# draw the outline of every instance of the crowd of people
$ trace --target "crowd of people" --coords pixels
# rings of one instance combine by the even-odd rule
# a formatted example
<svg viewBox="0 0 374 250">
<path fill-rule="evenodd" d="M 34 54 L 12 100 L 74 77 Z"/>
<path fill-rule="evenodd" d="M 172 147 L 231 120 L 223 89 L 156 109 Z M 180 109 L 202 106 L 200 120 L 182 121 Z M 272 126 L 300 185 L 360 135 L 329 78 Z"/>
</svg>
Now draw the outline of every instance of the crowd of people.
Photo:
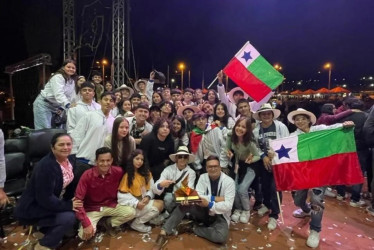
<svg viewBox="0 0 374 250">
<path fill-rule="evenodd" d="M 152 231 L 151 225 L 163 225 L 153 249 L 161 249 L 167 242 L 171 234 L 190 232 L 216 243 L 225 243 L 229 232 L 230 221 L 237 223 L 248 223 L 252 208 L 261 216 L 269 215 L 267 227 L 270 231 L 276 229 L 280 211 L 275 182 L 272 171 L 272 159 L 274 155 L 269 145 L 269 140 L 336 127 L 355 127 L 354 131 L 361 171 L 368 176 L 368 198 L 374 191 L 372 158 L 374 143 L 374 108 L 365 113 L 363 100 L 353 97 L 347 97 L 341 106 L 336 108 L 334 103 L 323 104 L 318 120 L 314 113 L 304 109 L 285 110 L 284 105 L 273 107 L 270 103 L 260 104 L 249 100 L 248 95 L 238 87 L 227 93 L 223 84 L 223 74 L 219 71 L 217 90 L 209 89 L 204 97 L 201 89 L 170 89 L 154 90 L 155 71 L 150 73 L 149 80 L 136 81 L 133 89 L 124 84 L 115 90 L 109 81 L 104 83 L 100 72 L 92 72 L 92 78 L 89 82 L 82 76 L 76 77 L 74 61 L 68 60 L 50 79 L 35 101 L 34 108 L 35 129 L 52 128 L 52 114 L 66 113 L 66 133 L 56 134 L 51 141 L 51 153 L 38 163 L 16 209 L 16 215 L 20 222 L 29 225 L 36 225 L 45 236 L 36 244 L 35 249 L 52 249 L 58 246 L 64 234 L 73 229 L 76 218 L 80 223 L 77 235 L 83 240 L 90 240 L 94 236 L 99 219 L 105 217 L 103 224 L 109 235 L 114 236 L 121 230 L 119 226 L 128 222 L 132 229 L 144 233 Z M 319 246 L 324 195 L 334 196 L 339 200 L 350 199 L 351 207 L 362 207 L 365 203 L 361 198 L 363 183 L 351 187 L 351 198 L 347 195 L 345 186 L 312 188 L 311 203 L 307 203 L 308 190 L 298 190 L 293 193 L 295 205 L 301 207 L 292 214 L 298 218 L 311 217 L 310 232 L 306 244 L 313 248 Z M 197 190 L 199 202 L 176 202 L 174 192 L 183 187 L 182 182 L 187 177 L 188 187 Z M 373 203 L 366 211 L 374 216 L 374 198 Z M 0 200 L 3 205 L 3 195 L 0 191 Z M 251 204 L 252 195 L 256 203 Z M 184 220 L 187 213 L 189 220 Z"/>
</svg>

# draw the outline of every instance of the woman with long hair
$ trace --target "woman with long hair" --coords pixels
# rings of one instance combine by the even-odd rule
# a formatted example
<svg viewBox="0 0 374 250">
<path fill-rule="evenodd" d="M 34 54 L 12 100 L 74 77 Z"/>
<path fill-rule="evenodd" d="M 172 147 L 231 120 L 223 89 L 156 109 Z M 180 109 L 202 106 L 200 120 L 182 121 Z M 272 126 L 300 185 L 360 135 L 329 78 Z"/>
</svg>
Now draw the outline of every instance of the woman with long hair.
<svg viewBox="0 0 374 250">
<path fill-rule="evenodd" d="M 210 88 L 204 97 L 205 100 L 209 102 L 212 106 L 215 106 L 219 101 L 218 95 L 216 91 L 212 89 L 211 90 Z"/>
<path fill-rule="evenodd" d="M 75 82 L 74 77 L 76 73 L 76 64 L 74 60 L 68 59 L 63 62 L 63 63 L 61 68 L 56 72 L 52 76 L 46 84 L 44 88 L 40 93 L 35 100 L 33 104 L 34 121 L 34 125 L 35 129 L 52 128 L 51 121 L 53 113 L 60 113 L 65 110 L 69 108 L 76 95 L 75 90 Z"/>
<path fill-rule="evenodd" d="M 172 118 L 172 127 L 171 131 L 172 137 L 174 141 L 174 148 L 175 152 L 177 150 L 179 146 L 188 146 L 189 140 L 188 136 L 186 132 L 186 126 L 185 121 L 183 116 L 177 115 Z"/>
<path fill-rule="evenodd" d="M 242 117 L 238 119 L 233 128 L 232 133 L 228 133 L 227 140 L 227 157 L 232 158 L 235 152 L 235 163 L 234 172 L 236 175 L 235 179 L 236 187 L 236 191 L 234 205 L 235 210 L 231 218 L 234 222 L 248 223 L 250 215 L 250 201 L 248 191 L 249 186 L 251 185 L 255 177 L 254 163 L 260 160 L 260 157 L 252 130 L 252 126 L 251 119 L 247 117 Z"/>
<path fill-rule="evenodd" d="M 217 125 L 222 131 L 224 137 L 226 140 L 227 133 L 232 129 L 235 124 L 235 122 L 233 118 L 230 115 L 227 108 L 226 104 L 222 103 L 218 103 L 214 108 L 213 115 L 213 123 Z"/>
<path fill-rule="evenodd" d="M 120 166 L 125 169 L 125 165 L 131 153 L 135 150 L 136 146 L 135 141 L 133 137 L 129 135 L 129 123 L 127 119 L 123 117 L 117 117 L 113 123 L 113 127 L 112 134 L 108 135 L 105 140 L 104 145 L 106 147 L 111 148 L 112 152 L 113 160 L 113 165 Z"/>
<path fill-rule="evenodd" d="M 158 106 L 163 102 L 163 98 L 161 92 L 155 91 L 154 93 L 153 91 L 152 98 L 152 106 L 156 106 L 154 105 Z"/>
<path fill-rule="evenodd" d="M 118 114 L 117 117 L 133 117 L 134 115 L 132 111 L 131 112 L 132 106 L 131 101 L 128 99 L 122 99 L 117 105 L 118 110 Z"/>
<path fill-rule="evenodd" d="M 148 166 L 145 162 L 145 157 L 142 150 L 138 149 L 132 152 L 127 164 L 126 173 L 123 177 L 119 186 L 118 199 L 118 203 L 122 205 L 132 206 L 132 207 L 136 208 L 135 220 L 131 223 L 130 227 L 135 230 L 141 232 L 146 233 L 150 232 L 152 228 L 143 224 L 147 222 L 158 215 L 163 209 L 163 200 L 154 200 L 154 195 L 152 191 L 152 186 L 155 184 Z"/>
</svg>

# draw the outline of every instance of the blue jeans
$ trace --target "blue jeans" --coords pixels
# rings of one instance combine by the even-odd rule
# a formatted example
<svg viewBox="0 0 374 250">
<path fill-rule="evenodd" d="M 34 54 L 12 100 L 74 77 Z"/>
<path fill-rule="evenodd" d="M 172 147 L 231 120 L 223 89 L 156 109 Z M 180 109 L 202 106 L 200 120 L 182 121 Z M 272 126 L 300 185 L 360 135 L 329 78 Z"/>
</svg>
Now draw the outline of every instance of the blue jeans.
<svg viewBox="0 0 374 250">
<path fill-rule="evenodd" d="M 268 171 L 263 166 L 262 179 L 262 183 L 263 203 L 264 205 L 271 210 L 269 216 L 270 217 L 277 219 L 280 212 L 277 195 L 276 187 L 274 178 L 273 173 Z M 280 204 L 282 200 L 282 194 L 280 191 Z"/>
<path fill-rule="evenodd" d="M 50 248 L 56 248 L 59 244 L 63 237 L 65 233 L 72 229 L 76 221 L 75 213 L 72 211 L 67 211 L 65 212 L 60 212 L 53 216 L 41 219 L 37 222 L 37 226 L 40 227 L 40 231 L 44 233 L 44 237 L 39 241 L 41 245 Z"/>
<path fill-rule="evenodd" d="M 361 150 L 357 151 L 357 154 L 363 175 L 368 168 L 368 164 L 370 164 L 370 153 L 369 149 L 364 149 L 366 150 Z M 352 192 L 351 199 L 352 201 L 356 202 L 360 201 L 361 197 L 361 192 L 363 185 L 363 183 L 360 184 L 352 185 L 351 192 Z M 337 193 L 343 197 L 345 197 L 346 187 L 345 185 L 340 185 L 338 186 L 337 187 Z"/>
<path fill-rule="evenodd" d="M 309 189 L 300 190 L 296 191 L 295 195 L 294 196 L 294 204 L 302 209 L 305 213 L 309 213 L 312 209 L 310 225 L 310 229 L 319 232 L 321 231 L 321 223 L 323 215 L 324 207 L 323 203 L 324 195 L 326 188 L 327 187 L 322 187 L 318 188 L 313 188 L 311 194 L 310 203 L 310 207 L 306 202 L 308 194 Z"/>
<path fill-rule="evenodd" d="M 36 130 L 41 129 L 47 128 L 51 128 L 51 126 L 52 112 L 56 111 L 58 108 L 49 103 L 44 101 L 44 97 L 43 97 L 39 94 L 35 100 L 33 104 L 34 123 L 34 127 Z"/>
<path fill-rule="evenodd" d="M 253 169 L 247 166 L 247 170 L 245 175 L 241 183 L 239 185 L 238 180 L 238 173 L 235 178 L 236 190 L 234 205 L 235 209 L 243 210 L 248 211 L 250 210 L 250 201 L 248 191 L 248 189 L 255 177 L 255 173 Z"/>
</svg>

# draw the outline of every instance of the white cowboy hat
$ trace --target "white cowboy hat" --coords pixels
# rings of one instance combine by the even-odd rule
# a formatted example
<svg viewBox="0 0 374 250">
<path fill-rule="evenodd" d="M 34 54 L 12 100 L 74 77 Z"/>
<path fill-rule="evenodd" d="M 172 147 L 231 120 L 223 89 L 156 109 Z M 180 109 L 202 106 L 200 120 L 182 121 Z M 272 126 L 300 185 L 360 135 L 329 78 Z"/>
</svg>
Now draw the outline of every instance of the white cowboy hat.
<svg viewBox="0 0 374 250">
<path fill-rule="evenodd" d="M 116 91 L 120 91 L 124 89 L 127 89 L 130 93 L 129 97 L 130 96 L 132 96 L 134 92 L 134 90 L 126 85 L 127 84 L 122 84 L 121 86 L 116 89 Z"/>
<path fill-rule="evenodd" d="M 287 118 L 290 123 L 294 124 L 294 119 L 293 121 L 294 116 L 302 114 L 303 115 L 305 115 L 309 117 L 312 124 L 313 126 L 316 122 L 316 117 L 313 113 L 301 108 L 296 109 L 298 110 L 293 111 L 288 114 Z"/>
<path fill-rule="evenodd" d="M 186 106 L 179 107 L 177 111 L 177 114 L 183 116 L 183 112 L 187 109 L 191 109 L 194 113 L 201 111 L 200 110 L 198 107 L 190 105 L 186 105 Z"/>
<path fill-rule="evenodd" d="M 176 156 L 179 155 L 188 155 L 189 157 L 188 163 L 190 163 L 194 162 L 195 158 L 196 157 L 192 154 L 190 154 L 188 148 L 185 146 L 179 146 L 176 153 L 174 154 L 169 155 L 169 158 L 174 162 L 176 162 Z"/>
<path fill-rule="evenodd" d="M 137 80 L 134 84 L 134 88 L 139 92 L 140 92 L 140 90 L 138 86 L 140 82 L 143 82 L 146 86 L 147 84 L 147 80 L 139 79 L 141 80 Z"/>
<path fill-rule="evenodd" d="M 273 113 L 273 120 L 277 119 L 280 116 L 281 112 L 279 109 L 273 109 L 271 105 L 272 104 L 266 103 L 262 105 L 259 110 L 252 115 L 254 119 L 259 120 L 260 120 L 259 115 L 259 113 L 267 111 L 272 111 Z"/>
<path fill-rule="evenodd" d="M 228 93 L 228 97 L 230 101 L 234 104 L 235 104 L 235 102 L 233 96 L 236 91 L 240 91 L 242 92 L 244 96 L 243 98 L 246 99 L 249 97 L 247 93 L 243 91 L 240 87 L 236 87 L 234 88 Z"/>
</svg>

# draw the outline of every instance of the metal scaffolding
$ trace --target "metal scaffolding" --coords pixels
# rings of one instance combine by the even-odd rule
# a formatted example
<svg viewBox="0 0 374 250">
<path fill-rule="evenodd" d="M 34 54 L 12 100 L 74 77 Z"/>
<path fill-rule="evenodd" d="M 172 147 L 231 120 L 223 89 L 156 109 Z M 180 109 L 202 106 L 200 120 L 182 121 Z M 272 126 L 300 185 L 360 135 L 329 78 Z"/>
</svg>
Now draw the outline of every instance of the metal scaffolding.
<svg viewBox="0 0 374 250">
<path fill-rule="evenodd" d="M 129 31 L 129 10 L 130 12 L 129 0 L 113 0 L 112 13 L 112 81 L 114 86 L 117 87 L 126 82 L 125 79 L 129 79 L 126 69 L 126 63 L 129 59 L 130 44 Z"/>
<path fill-rule="evenodd" d="M 63 0 L 63 48 L 64 60 L 68 59 L 69 58 L 76 59 L 75 52 L 75 32 L 74 11 L 74 0 Z"/>
</svg>

